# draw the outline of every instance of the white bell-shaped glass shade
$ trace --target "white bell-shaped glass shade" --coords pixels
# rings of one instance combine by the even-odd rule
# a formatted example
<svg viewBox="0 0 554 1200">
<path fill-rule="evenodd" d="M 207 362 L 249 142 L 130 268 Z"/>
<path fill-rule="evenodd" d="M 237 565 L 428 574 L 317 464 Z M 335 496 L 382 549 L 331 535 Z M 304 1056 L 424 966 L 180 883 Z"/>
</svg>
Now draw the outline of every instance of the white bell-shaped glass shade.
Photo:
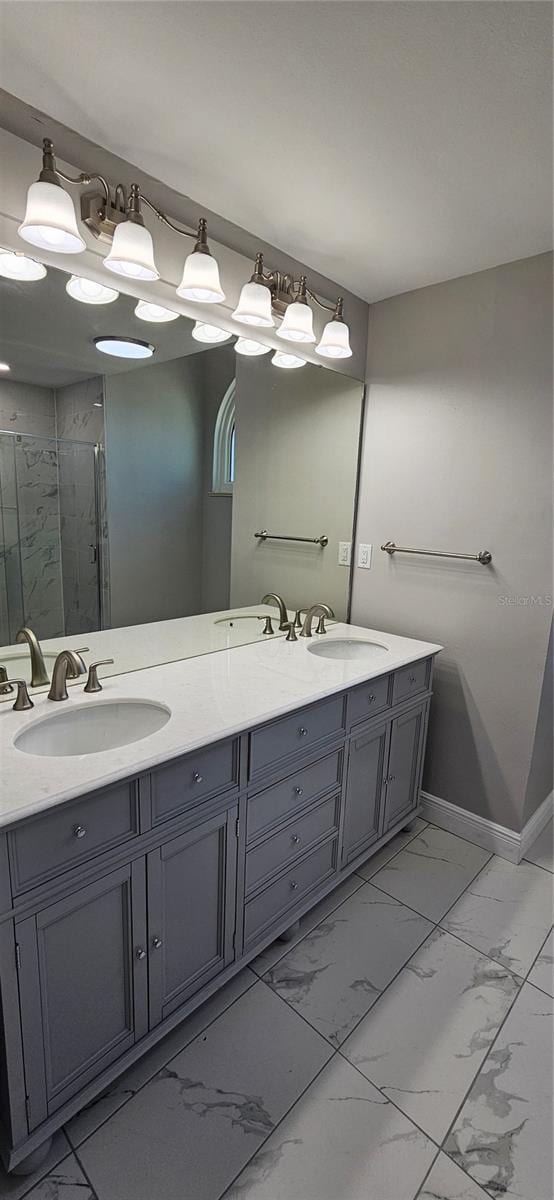
<svg viewBox="0 0 554 1200">
<path fill-rule="evenodd" d="M 25 217 L 18 229 L 19 236 L 27 242 L 40 248 L 61 253 L 79 253 L 87 247 L 78 229 L 74 207 L 71 198 L 63 188 L 55 184 L 43 181 L 36 181 L 28 190 Z"/>
<path fill-rule="evenodd" d="M 10 279 L 24 281 L 35 281 L 44 278 L 47 273 L 43 264 L 32 259 L 23 254 L 11 252 L 6 250 L 0 250 L 0 276 Z"/>
<path fill-rule="evenodd" d="M 209 343 L 213 344 L 226 342 L 230 339 L 232 335 L 226 331 L 216 326 L 209 324 L 197 321 L 194 326 L 192 332 L 192 337 L 199 342 Z"/>
<path fill-rule="evenodd" d="M 154 303 L 140 300 L 137 304 L 134 311 L 136 316 L 141 320 L 154 323 L 163 323 L 172 321 L 178 318 L 180 314 L 163 306 Z"/>
<path fill-rule="evenodd" d="M 238 306 L 232 315 L 235 320 L 244 324 L 261 327 L 274 327 L 274 322 L 271 309 L 271 294 L 269 288 L 264 285 L 251 281 L 242 287 Z"/>
<path fill-rule="evenodd" d="M 101 283 L 86 278 L 75 276 L 71 276 L 66 285 L 66 291 L 72 298 L 82 303 L 97 305 L 101 305 L 114 302 L 119 297 L 119 292 Z"/>
<path fill-rule="evenodd" d="M 9 364 L 8 364 L 4 362 L 0 362 L 0 372 L 9 372 L 11 368 L 10 368 Z"/>
<path fill-rule="evenodd" d="M 316 341 L 313 329 L 313 315 L 309 305 L 293 301 L 286 310 L 282 323 L 277 333 L 279 337 L 289 341 L 300 343 L 311 343 Z"/>
<path fill-rule="evenodd" d="M 221 302 L 226 298 L 221 286 L 217 262 L 210 254 L 194 251 L 186 258 L 181 282 L 177 290 L 177 296 L 194 302 L 207 303 L 216 303 Z"/>
<path fill-rule="evenodd" d="M 349 326 L 342 321 L 332 320 L 325 325 L 320 342 L 317 346 L 315 352 L 320 356 L 333 359 L 349 358 L 352 354 L 349 341 Z"/>
<path fill-rule="evenodd" d="M 259 356 L 270 352 L 271 347 L 262 344 L 252 339 L 244 338 L 238 338 L 234 348 L 237 353 L 246 356 Z"/>
<path fill-rule="evenodd" d="M 151 235 L 145 226 L 133 221 L 126 220 L 116 226 L 111 249 L 104 261 L 106 268 L 119 275 L 129 278 L 144 280 L 158 280 L 159 274 L 154 260 L 153 243 Z"/>
<path fill-rule="evenodd" d="M 294 369 L 302 367 L 306 365 L 306 361 L 295 355 L 280 351 L 276 351 L 272 358 L 272 364 L 278 367 L 286 369 Z"/>
</svg>

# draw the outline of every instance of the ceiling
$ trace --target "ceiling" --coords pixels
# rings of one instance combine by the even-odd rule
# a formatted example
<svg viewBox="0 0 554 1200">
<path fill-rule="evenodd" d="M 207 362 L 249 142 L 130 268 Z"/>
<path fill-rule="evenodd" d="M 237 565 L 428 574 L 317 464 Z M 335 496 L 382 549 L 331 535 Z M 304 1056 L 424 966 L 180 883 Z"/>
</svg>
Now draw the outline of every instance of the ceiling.
<svg viewBox="0 0 554 1200">
<path fill-rule="evenodd" d="M 552 246 L 551 187 L 552 104 L 551 93 L 551 4 L 542 2 L 419 0 L 378 2 L 267 0 L 109 2 L 3 2 L 2 75 L 5 89 L 330 277 L 370 301 L 545 251 Z"/>
</svg>

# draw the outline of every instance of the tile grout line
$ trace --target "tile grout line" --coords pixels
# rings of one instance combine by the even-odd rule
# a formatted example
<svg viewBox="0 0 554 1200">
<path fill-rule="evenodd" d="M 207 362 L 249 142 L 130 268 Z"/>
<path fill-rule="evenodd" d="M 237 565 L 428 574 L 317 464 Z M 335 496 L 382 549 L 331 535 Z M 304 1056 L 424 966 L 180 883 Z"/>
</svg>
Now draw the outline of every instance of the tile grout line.
<svg viewBox="0 0 554 1200">
<path fill-rule="evenodd" d="M 423 833 L 430 823 L 424 823 L 424 828 L 419 830 L 414 830 L 411 837 L 400 847 L 392 854 L 388 860 L 375 870 L 375 874 L 386 867 L 414 840 Z M 372 857 L 376 858 L 381 851 L 379 849 L 374 855 L 370 855 L 361 865 L 362 867 L 367 863 L 371 862 Z M 371 882 L 371 877 L 359 876 L 365 882 Z M 391 838 L 389 843 L 382 847 L 383 851 L 395 838 Z M 396 836 L 400 836 L 407 830 L 401 830 Z M 358 874 L 358 869 L 353 873 Z M 421 818 L 414 818 L 417 819 L 424 820 Z"/>
<path fill-rule="evenodd" d="M 282 943 L 284 948 L 282 955 L 269 966 L 264 969 L 263 974 L 259 975 L 252 963 L 256 961 L 255 959 L 247 965 L 259 979 L 263 979 L 263 975 L 274 968 L 281 960 L 306 938 L 312 933 L 353 896 L 357 894 L 367 881 L 353 872 L 351 878 L 355 875 L 360 881 L 358 886 L 354 888 L 350 894 L 342 900 L 338 901 L 335 907 L 328 912 L 318 923 L 305 932 L 306 933 L 293 944 L 287 943 Z M 263 950 L 261 954 L 266 953 Z M 270 942 L 270 946 L 274 944 Z"/>
<path fill-rule="evenodd" d="M 79 1155 L 77 1150 L 73 1149 L 73 1153 L 84 1176 L 91 1190 L 92 1195 L 90 1200 L 98 1200 L 98 1195 L 84 1166 Z"/>
</svg>

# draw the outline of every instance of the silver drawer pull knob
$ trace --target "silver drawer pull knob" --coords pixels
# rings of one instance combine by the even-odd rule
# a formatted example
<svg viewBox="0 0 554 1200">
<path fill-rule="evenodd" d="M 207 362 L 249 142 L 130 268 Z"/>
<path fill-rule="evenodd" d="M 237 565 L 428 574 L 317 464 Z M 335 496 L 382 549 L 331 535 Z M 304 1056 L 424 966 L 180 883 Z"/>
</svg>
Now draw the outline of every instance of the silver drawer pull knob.
<svg viewBox="0 0 554 1200">
<path fill-rule="evenodd" d="M 294 791 L 296 795 L 301 796 L 303 793 L 304 789 L 300 786 L 295 786 Z"/>
<path fill-rule="evenodd" d="M 412 684 L 416 683 L 416 678 L 414 675 L 410 675 L 409 678 L 409 683 Z"/>
<path fill-rule="evenodd" d="M 78 824 L 73 828 L 73 832 L 74 836 L 78 839 L 82 839 L 86 835 L 87 831 L 86 827 Z"/>
<path fill-rule="evenodd" d="M 152 944 L 155 949 L 159 949 L 163 946 L 163 942 L 161 938 L 160 938 L 156 936 L 152 938 Z"/>
<path fill-rule="evenodd" d="M 196 772 L 194 772 L 192 777 L 194 783 L 199 783 L 203 782 L 203 777 L 200 773 Z"/>
<path fill-rule="evenodd" d="M 303 737 L 307 735 L 308 731 L 307 728 L 301 726 L 300 728 L 299 726 L 298 732 L 299 736 Z"/>
<path fill-rule="evenodd" d="M 390 774 L 388 777 L 387 782 L 391 782 L 395 781 L 396 777 L 394 774 Z"/>
<path fill-rule="evenodd" d="M 295 881 L 291 881 L 290 886 L 291 890 L 297 890 L 298 886 L 298 883 Z"/>
<path fill-rule="evenodd" d="M 137 960 L 142 960 L 146 958 L 146 952 L 143 947 L 138 947 L 136 950 L 136 956 Z"/>
<path fill-rule="evenodd" d="M 370 693 L 368 696 L 368 702 L 370 703 L 374 702 L 376 698 L 374 694 Z"/>
<path fill-rule="evenodd" d="M 300 844 L 301 839 L 299 835 L 295 834 L 294 833 L 291 837 L 292 842 L 296 845 Z"/>
</svg>

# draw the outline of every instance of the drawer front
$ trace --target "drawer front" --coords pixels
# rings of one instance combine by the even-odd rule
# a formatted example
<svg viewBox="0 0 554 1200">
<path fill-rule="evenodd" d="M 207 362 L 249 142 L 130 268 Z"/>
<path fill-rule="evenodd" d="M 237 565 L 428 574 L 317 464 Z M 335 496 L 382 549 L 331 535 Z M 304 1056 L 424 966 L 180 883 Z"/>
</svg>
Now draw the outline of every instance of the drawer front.
<svg viewBox="0 0 554 1200">
<path fill-rule="evenodd" d="M 347 707 L 347 721 L 348 725 L 370 718 L 374 715 L 390 707 L 391 701 L 391 676 L 387 675 L 370 681 L 350 692 L 348 696 Z"/>
<path fill-rule="evenodd" d="M 324 837 L 338 831 L 340 804 L 340 796 L 334 796 L 311 811 L 300 816 L 285 828 L 274 834 L 261 844 L 248 852 L 246 858 L 246 892 L 249 893 L 277 871 L 287 867 L 311 846 Z"/>
<path fill-rule="evenodd" d="M 337 848 L 337 839 L 316 849 L 310 856 L 287 871 L 283 876 L 248 903 L 245 907 L 245 927 L 244 932 L 245 944 L 251 943 L 258 937 L 281 916 L 296 906 L 303 897 L 336 872 Z"/>
<path fill-rule="evenodd" d="M 101 852 L 106 851 L 137 836 L 139 832 L 138 789 L 136 783 L 124 783 L 49 810 L 39 817 L 31 819 L 8 834 L 11 876 L 14 895 L 38 885 L 65 869 L 71 868 Z"/>
<path fill-rule="evenodd" d="M 324 792 L 340 785 L 342 774 L 343 751 L 340 750 L 308 766 L 300 769 L 282 781 L 249 798 L 248 803 L 247 828 L 247 839 L 248 843 L 279 824 L 289 816 L 294 818 L 298 812 Z"/>
<path fill-rule="evenodd" d="M 393 703 L 397 703 L 419 693 L 428 687 L 430 678 L 431 659 L 428 659 L 411 664 L 395 673 L 393 688 Z"/>
<path fill-rule="evenodd" d="M 250 757 L 249 772 L 250 780 L 280 761 L 300 752 L 305 751 L 324 738 L 340 733 L 344 726 L 344 700 L 341 694 L 283 718 L 252 734 L 250 738 Z"/>
<path fill-rule="evenodd" d="M 200 801 L 220 793 L 224 793 L 238 787 L 239 758 L 237 741 L 228 741 L 195 752 L 153 772 L 151 777 L 152 823 L 155 826 L 194 806 Z"/>
</svg>

